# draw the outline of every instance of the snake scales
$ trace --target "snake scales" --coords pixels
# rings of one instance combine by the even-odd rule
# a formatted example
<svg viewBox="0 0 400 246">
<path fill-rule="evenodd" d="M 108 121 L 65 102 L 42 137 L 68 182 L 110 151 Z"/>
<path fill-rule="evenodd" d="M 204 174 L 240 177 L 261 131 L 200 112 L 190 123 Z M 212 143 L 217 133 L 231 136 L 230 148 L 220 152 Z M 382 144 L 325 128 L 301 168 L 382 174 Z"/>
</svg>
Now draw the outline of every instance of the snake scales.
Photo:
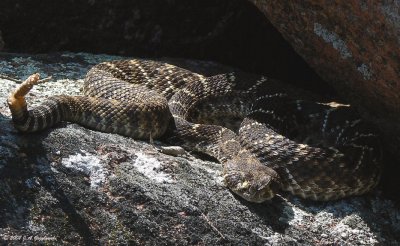
<svg viewBox="0 0 400 246">
<path fill-rule="evenodd" d="M 37 73 L 31 76 L 10 95 L 8 102 L 16 129 L 25 132 L 37 131 L 50 127 L 63 120 L 77 123 L 96 130 L 115 133 L 139 139 L 159 138 L 167 132 L 183 142 L 183 147 L 208 154 L 223 164 L 223 175 L 225 184 L 234 192 L 249 201 L 261 202 L 271 198 L 280 190 L 288 191 L 303 198 L 315 200 L 331 200 L 366 193 L 376 186 L 381 174 L 380 155 L 380 147 L 377 134 L 348 107 L 343 105 L 332 105 L 297 99 L 286 90 L 279 87 L 279 83 L 265 77 L 241 72 L 235 72 L 206 77 L 172 65 L 149 60 L 123 60 L 102 63 L 93 67 L 87 74 L 84 85 L 84 96 L 71 96 L 63 95 L 50 97 L 41 105 L 29 110 L 24 97 L 39 80 Z"/>
</svg>

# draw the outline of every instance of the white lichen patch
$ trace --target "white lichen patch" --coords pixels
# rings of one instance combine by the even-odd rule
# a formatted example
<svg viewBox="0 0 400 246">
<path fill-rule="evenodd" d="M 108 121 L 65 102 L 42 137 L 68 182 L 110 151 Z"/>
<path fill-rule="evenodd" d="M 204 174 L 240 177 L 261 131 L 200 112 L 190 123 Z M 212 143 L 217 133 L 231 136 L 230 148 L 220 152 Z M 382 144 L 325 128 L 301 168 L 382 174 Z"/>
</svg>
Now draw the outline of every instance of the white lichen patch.
<svg viewBox="0 0 400 246">
<path fill-rule="evenodd" d="M 292 219 L 289 221 L 289 225 L 300 226 L 305 222 L 303 221 L 310 220 L 308 219 L 312 218 L 312 214 L 309 213 L 296 207 L 294 207 L 290 208 L 285 206 L 285 210 L 290 209 L 292 210 L 293 215 Z"/>
<path fill-rule="evenodd" d="M 314 33 L 320 37 L 326 42 L 332 45 L 334 49 L 336 49 L 340 54 L 343 59 L 346 59 L 352 57 L 352 55 L 345 42 L 335 33 L 326 29 L 322 25 L 318 23 L 314 23 Z"/>
<path fill-rule="evenodd" d="M 141 152 L 137 152 L 139 153 L 136 153 L 137 158 L 134 161 L 133 166 L 142 174 L 148 178 L 158 183 L 173 183 L 174 181 L 169 174 L 165 173 L 161 171 L 162 165 L 160 161 L 155 158 L 145 154 Z"/>
<path fill-rule="evenodd" d="M 74 169 L 84 173 L 85 175 L 89 176 L 90 180 L 90 185 L 92 189 L 97 189 L 103 186 L 106 181 L 106 177 L 109 176 L 109 172 L 103 165 L 98 157 L 84 151 L 83 150 L 83 154 L 77 153 L 79 154 L 71 155 L 67 158 L 62 158 L 61 164 L 66 167 Z"/>
<path fill-rule="evenodd" d="M 372 73 L 368 65 L 364 64 L 361 64 L 361 65 L 357 67 L 357 69 L 361 74 L 365 80 L 370 80 L 372 76 Z"/>
</svg>

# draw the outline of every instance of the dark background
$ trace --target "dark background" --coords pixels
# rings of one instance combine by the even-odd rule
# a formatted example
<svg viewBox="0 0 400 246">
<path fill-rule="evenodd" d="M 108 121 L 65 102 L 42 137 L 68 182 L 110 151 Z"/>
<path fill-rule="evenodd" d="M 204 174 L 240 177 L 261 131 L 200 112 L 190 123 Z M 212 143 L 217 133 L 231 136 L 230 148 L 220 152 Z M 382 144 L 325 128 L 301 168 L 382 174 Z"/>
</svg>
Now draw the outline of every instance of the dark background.
<svg viewBox="0 0 400 246">
<path fill-rule="evenodd" d="M 329 96 L 333 95 L 333 91 L 317 76 L 273 27 L 258 9 L 249 2 L 242 0 L 145 0 L 123 0 L 119 1 L 109 0 L 98 1 L 92 0 L 65 0 L 61 1 L 47 0 L 1 0 L 0 5 L 0 28 L 4 45 L 2 51 L 24 53 L 43 53 L 67 51 L 80 52 L 101 53 L 140 57 L 180 57 L 215 61 L 251 72 L 259 73 L 290 82 Z"/>
</svg>

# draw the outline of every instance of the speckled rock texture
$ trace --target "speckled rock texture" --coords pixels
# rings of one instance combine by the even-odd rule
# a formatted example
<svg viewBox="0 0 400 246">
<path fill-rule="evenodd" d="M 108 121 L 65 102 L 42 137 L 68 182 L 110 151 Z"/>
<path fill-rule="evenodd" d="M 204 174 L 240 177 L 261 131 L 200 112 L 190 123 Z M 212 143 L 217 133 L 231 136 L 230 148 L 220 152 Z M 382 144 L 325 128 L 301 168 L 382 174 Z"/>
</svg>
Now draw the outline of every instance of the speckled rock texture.
<svg viewBox="0 0 400 246">
<path fill-rule="evenodd" d="M 158 153 L 157 148 L 162 142 L 151 144 L 116 135 L 92 131 L 75 124 L 64 123 L 52 129 L 33 134 L 20 134 L 13 127 L 6 102 L 7 95 L 16 86 L 16 82 L 0 78 L 0 242 L 19 244 L 41 243 L 52 245 L 102 244 L 159 245 L 395 245 L 400 242 L 400 210 L 390 201 L 382 197 L 379 190 L 369 195 L 332 202 L 321 203 L 305 201 L 284 193 L 269 202 L 261 204 L 251 204 L 230 193 L 221 183 L 221 164 L 203 160 L 189 152 L 177 157 Z M 43 77 L 52 75 L 53 79 L 48 83 L 35 87 L 28 100 L 31 104 L 39 103 L 47 96 L 57 94 L 79 94 L 85 72 L 93 65 L 101 61 L 120 58 L 111 56 L 67 53 L 33 56 L 5 53 L 0 53 L 0 73 L 23 79 L 35 71 L 40 72 Z M 197 72 L 209 74 L 230 69 L 209 62 L 194 68 Z M 172 60 L 171 62 L 188 67 L 194 67 L 190 61 Z"/>
<path fill-rule="evenodd" d="M 282 33 L 284 37 L 294 48 L 315 70 L 321 77 L 335 87 L 337 92 L 356 106 L 366 119 L 373 121 L 386 133 L 386 145 L 397 158 L 396 162 L 392 168 L 399 170 L 400 156 L 400 52 L 400 1 L 359 1 L 353 0 L 323 1 L 308 0 L 304 1 L 252 0 L 255 5 L 266 15 L 271 23 Z"/>
</svg>

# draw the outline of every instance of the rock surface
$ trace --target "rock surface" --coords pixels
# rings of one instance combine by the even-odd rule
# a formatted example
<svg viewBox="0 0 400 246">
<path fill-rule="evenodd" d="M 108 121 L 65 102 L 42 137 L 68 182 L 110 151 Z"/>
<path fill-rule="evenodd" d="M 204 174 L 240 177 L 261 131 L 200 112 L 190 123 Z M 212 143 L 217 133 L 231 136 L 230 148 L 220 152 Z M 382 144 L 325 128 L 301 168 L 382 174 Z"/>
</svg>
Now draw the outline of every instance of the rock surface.
<svg viewBox="0 0 400 246">
<path fill-rule="evenodd" d="M 374 122 L 382 129 L 386 136 L 386 145 L 396 157 L 396 162 L 389 168 L 399 173 L 400 151 L 400 52 L 398 48 L 400 44 L 400 1 L 358 1 L 354 0 L 322 1 L 308 0 L 304 1 L 252 0 L 255 5 L 266 15 L 271 23 L 278 29 L 294 48 L 315 70 L 323 79 L 331 84 L 342 97 L 347 99 L 363 113 L 365 118 Z M 395 186 L 399 186 L 398 180 Z"/>
<path fill-rule="evenodd" d="M 176 158 L 157 152 L 158 141 L 153 145 L 121 136 L 91 131 L 75 124 L 64 123 L 55 128 L 37 134 L 20 134 L 14 130 L 5 100 L 8 94 L 17 84 L 12 81 L 0 78 L 0 242 L 27 243 L 35 242 L 51 244 L 64 243 L 70 245 L 87 244 L 180 245 L 395 245 L 400 242 L 400 211 L 392 202 L 381 197 L 379 190 L 369 195 L 332 202 L 319 203 L 301 200 L 285 193 L 268 203 L 254 204 L 246 202 L 230 193 L 221 183 L 221 167 L 218 163 L 202 160 L 188 152 Z M 57 94 L 80 94 L 83 76 L 89 67 L 101 61 L 115 59 L 119 57 L 67 53 L 35 56 L 0 53 L 0 73 L 24 79 L 33 72 L 40 72 L 43 77 L 53 75 L 52 81 L 34 88 L 29 98 L 30 103 L 39 103 L 45 96 Z M 204 63 L 196 72 L 213 74 L 218 66 L 212 63 Z M 190 61 L 173 60 L 173 62 L 190 66 Z"/>
</svg>

